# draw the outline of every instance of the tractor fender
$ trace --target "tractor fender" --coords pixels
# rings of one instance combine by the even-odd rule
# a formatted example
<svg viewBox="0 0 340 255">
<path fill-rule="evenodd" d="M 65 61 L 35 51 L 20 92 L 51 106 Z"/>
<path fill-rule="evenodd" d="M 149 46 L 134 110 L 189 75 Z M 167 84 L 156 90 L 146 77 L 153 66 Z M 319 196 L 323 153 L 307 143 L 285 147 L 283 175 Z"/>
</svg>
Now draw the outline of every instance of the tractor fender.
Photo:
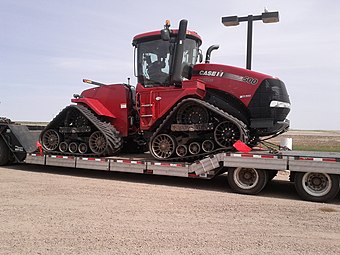
<svg viewBox="0 0 340 255">
<path fill-rule="evenodd" d="M 103 116 L 108 117 L 114 119 L 116 119 L 116 116 L 104 106 L 101 102 L 96 99 L 90 98 L 78 98 L 76 99 L 72 99 L 72 102 L 79 104 L 82 104 L 87 106 L 97 114 L 100 116 Z"/>
</svg>

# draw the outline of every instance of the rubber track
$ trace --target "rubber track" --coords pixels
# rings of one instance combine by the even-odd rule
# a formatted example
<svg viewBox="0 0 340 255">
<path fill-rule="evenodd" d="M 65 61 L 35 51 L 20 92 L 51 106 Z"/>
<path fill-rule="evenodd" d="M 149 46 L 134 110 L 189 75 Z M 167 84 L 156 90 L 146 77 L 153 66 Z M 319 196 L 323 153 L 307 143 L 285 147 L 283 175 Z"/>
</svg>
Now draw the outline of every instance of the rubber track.
<svg viewBox="0 0 340 255">
<path fill-rule="evenodd" d="M 45 151 L 50 154 L 53 153 L 53 154 L 77 156 L 86 156 L 84 157 L 93 156 L 97 157 L 100 156 L 109 156 L 120 150 L 122 146 L 122 138 L 116 128 L 109 123 L 104 122 L 99 120 L 98 117 L 93 114 L 87 107 L 80 105 L 70 105 L 63 109 L 47 126 L 44 131 L 48 130 L 53 125 L 54 121 L 57 121 L 58 117 L 64 112 L 72 108 L 76 108 L 80 112 L 100 131 L 104 134 L 105 137 L 108 144 L 108 148 L 104 152 L 102 155 L 91 153 L 84 154 L 78 153 L 73 153 L 67 152 L 63 153 L 59 151 Z"/>
<path fill-rule="evenodd" d="M 184 103 L 190 102 L 194 102 L 204 106 L 208 109 L 219 115 L 223 118 L 232 122 L 237 125 L 241 133 L 240 135 L 243 142 L 247 142 L 249 137 L 248 138 L 249 131 L 247 127 L 243 122 L 224 111 L 213 105 L 205 101 L 199 99 L 193 98 L 189 98 L 183 100 L 176 105 L 173 109 L 163 121 L 159 127 L 155 131 L 150 139 L 150 148 L 151 146 L 151 142 L 157 135 L 161 133 L 162 128 L 166 125 L 169 120 Z M 203 153 L 196 155 L 191 155 L 183 157 L 174 157 L 161 160 L 168 161 L 193 161 L 201 158 L 205 156 L 212 155 L 219 152 L 224 151 L 229 149 L 227 148 L 219 148 L 211 152 Z M 151 147 L 150 150 L 151 153 Z"/>
</svg>

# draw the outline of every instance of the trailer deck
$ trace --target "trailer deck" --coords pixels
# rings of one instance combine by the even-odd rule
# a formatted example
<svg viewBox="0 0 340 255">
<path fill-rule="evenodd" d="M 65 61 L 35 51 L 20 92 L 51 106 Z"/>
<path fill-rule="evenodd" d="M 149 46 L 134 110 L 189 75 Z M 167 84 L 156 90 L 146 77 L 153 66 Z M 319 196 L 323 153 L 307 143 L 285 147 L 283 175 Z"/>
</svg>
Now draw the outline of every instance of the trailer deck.
<svg viewBox="0 0 340 255">
<path fill-rule="evenodd" d="M 216 174 L 217 170 L 222 167 L 231 167 L 254 168 L 272 170 L 287 170 L 297 172 L 316 172 L 334 174 L 340 174 L 340 153 L 334 153 L 320 152 L 320 153 L 301 151 L 283 151 L 278 154 L 273 154 L 267 151 L 253 151 L 250 153 L 237 152 L 233 153 L 226 152 L 215 154 L 192 163 L 188 162 L 167 162 L 155 161 L 149 153 L 129 155 L 129 154 L 120 156 L 100 158 L 66 156 L 56 155 L 47 155 L 36 153 L 29 153 L 24 161 L 25 163 L 51 166 L 70 167 L 74 168 L 125 172 L 155 174 L 160 175 L 167 175 L 183 177 L 208 178 L 213 178 Z"/>
<path fill-rule="evenodd" d="M 279 171 L 290 171 L 290 180 L 294 182 L 298 194 L 305 200 L 320 202 L 330 201 L 338 195 L 340 188 L 340 153 L 332 152 L 281 151 L 254 150 L 248 153 L 236 152 L 222 152 L 210 155 L 194 162 L 179 162 L 157 161 L 149 153 L 139 154 L 123 154 L 116 156 L 98 158 L 77 156 L 67 156 L 39 153 L 37 145 L 39 130 L 29 130 L 26 126 L 4 123 L 0 123 L 0 157 L 2 164 L 15 163 L 35 164 L 49 166 L 68 167 L 72 168 L 135 173 L 172 176 L 192 178 L 212 179 L 216 176 L 227 172 L 229 185 L 234 192 L 253 195 L 259 193 L 266 185 Z"/>
</svg>

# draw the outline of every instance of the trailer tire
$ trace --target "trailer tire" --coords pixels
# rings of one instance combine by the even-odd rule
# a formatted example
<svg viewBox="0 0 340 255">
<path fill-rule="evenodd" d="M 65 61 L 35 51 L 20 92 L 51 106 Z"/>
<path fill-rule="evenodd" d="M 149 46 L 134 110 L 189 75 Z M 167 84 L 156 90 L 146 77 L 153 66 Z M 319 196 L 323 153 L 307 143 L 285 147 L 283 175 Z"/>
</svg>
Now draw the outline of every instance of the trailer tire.
<svg viewBox="0 0 340 255">
<path fill-rule="evenodd" d="M 229 169 L 228 174 L 228 182 L 232 190 L 237 193 L 252 195 L 258 194 L 264 188 L 268 181 L 268 171 L 260 169 L 250 168 L 244 168 L 241 167 Z"/>
<path fill-rule="evenodd" d="M 294 176 L 294 182 L 296 190 L 302 199 L 309 201 L 316 202 L 325 202 L 330 201 L 336 197 L 340 190 L 339 177 L 338 175 L 324 173 L 306 172 L 296 172 Z"/>
<path fill-rule="evenodd" d="M 0 137 L 0 166 L 7 165 L 9 161 L 10 157 L 10 152 L 8 147 L 2 137 Z"/>
</svg>

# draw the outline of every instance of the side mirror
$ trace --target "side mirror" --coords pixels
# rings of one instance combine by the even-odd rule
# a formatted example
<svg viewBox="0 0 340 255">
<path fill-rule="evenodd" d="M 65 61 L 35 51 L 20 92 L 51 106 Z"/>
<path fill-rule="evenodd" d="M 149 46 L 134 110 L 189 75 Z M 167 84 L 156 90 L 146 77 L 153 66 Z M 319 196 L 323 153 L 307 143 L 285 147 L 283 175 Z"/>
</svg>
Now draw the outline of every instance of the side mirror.
<svg viewBox="0 0 340 255">
<path fill-rule="evenodd" d="M 199 63 L 202 63 L 203 61 L 203 55 L 201 50 L 200 48 L 198 55 Z"/>
<path fill-rule="evenodd" d="M 164 28 L 166 29 L 162 29 L 161 32 L 161 39 L 164 41 L 170 41 L 170 32 L 168 28 Z"/>
</svg>

